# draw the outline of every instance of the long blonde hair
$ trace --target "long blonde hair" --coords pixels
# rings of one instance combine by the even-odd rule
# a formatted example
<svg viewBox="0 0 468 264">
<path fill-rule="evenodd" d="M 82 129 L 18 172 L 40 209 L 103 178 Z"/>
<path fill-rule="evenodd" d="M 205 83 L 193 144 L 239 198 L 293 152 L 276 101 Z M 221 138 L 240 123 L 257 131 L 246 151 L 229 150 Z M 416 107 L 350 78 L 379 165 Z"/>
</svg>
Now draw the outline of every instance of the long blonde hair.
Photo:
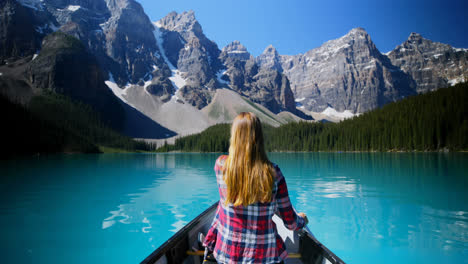
<svg viewBox="0 0 468 264">
<path fill-rule="evenodd" d="M 243 205 L 247 206 L 256 202 L 266 203 L 271 201 L 272 195 L 274 169 L 271 163 L 268 159 L 264 147 L 264 142 L 261 123 L 259 119 L 255 114 L 248 112 L 241 112 L 234 120 L 231 129 L 229 155 L 224 165 L 224 180 L 227 186 L 227 190 L 226 203 L 231 203 L 235 206 Z"/>
</svg>

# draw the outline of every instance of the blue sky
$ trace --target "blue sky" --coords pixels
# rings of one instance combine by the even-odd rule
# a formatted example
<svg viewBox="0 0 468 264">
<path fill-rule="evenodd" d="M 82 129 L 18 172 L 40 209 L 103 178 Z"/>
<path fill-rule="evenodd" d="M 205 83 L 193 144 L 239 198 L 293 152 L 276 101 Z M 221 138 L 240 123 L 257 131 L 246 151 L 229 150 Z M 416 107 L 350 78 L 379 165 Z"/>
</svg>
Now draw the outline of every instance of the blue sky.
<svg viewBox="0 0 468 264">
<path fill-rule="evenodd" d="M 239 0 L 235 1 L 211 0 L 136 0 L 141 3 L 152 22 L 158 20 L 173 10 L 179 13 L 184 11 L 193 10 L 207 37 L 216 42 L 220 49 L 234 40 L 239 40 L 254 56 L 258 56 L 270 44 L 276 47 L 280 54 L 291 55 L 302 53 L 314 48 L 318 47 L 328 40 L 339 38 L 355 27 L 363 27 L 369 34 L 379 50 L 383 52 L 390 51 L 407 39 L 411 32 L 420 33 L 423 37 L 439 42 L 446 43 L 458 48 L 468 48 L 468 21 L 467 16 L 468 0 L 413 0 L 395 0 L 391 1 L 369 0 L 272 0 L 268 1 L 260 0 Z"/>
</svg>

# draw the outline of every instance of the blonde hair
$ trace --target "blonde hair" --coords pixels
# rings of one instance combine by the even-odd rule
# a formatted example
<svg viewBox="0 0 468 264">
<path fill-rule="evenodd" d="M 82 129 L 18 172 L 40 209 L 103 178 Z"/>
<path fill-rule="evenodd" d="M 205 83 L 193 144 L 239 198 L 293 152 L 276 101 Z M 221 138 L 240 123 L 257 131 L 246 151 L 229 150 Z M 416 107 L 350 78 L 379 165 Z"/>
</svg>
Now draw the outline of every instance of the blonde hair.
<svg viewBox="0 0 468 264">
<path fill-rule="evenodd" d="M 231 203 L 235 206 L 243 205 L 247 206 L 256 202 L 266 203 L 271 201 L 272 196 L 274 168 L 268 159 L 264 147 L 264 143 L 261 122 L 255 114 L 248 112 L 241 112 L 234 120 L 231 129 L 229 155 L 224 165 L 224 180 L 227 186 L 227 190 L 226 203 Z"/>
</svg>

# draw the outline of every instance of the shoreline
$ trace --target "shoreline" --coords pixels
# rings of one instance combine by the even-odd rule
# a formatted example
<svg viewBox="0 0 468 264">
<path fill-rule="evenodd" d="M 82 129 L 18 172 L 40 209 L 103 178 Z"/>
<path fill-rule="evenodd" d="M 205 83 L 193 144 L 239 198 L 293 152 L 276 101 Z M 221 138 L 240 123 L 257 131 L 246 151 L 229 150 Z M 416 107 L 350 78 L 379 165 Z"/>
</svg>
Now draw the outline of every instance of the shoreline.
<svg viewBox="0 0 468 264">
<path fill-rule="evenodd" d="M 101 152 L 92 153 L 80 152 L 59 152 L 51 153 L 45 152 L 30 154 L 19 155 L 5 156 L 0 157 L 0 160 L 9 160 L 19 158 L 27 158 L 44 156 L 61 155 L 91 155 L 114 154 L 205 154 L 228 153 L 226 152 L 212 152 L 190 151 L 171 151 L 167 152 L 145 151 L 130 151 L 119 149 L 109 148 Z M 397 154 L 399 153 L 403 154 L 410 153 L 425 153 L 429 154 L 434 153 L 446 154 L 463 153 L 463 154 L 468 153 L 468 150 L 446 151 L 447 150 L 431 151 L 420 151 L 416 150 L 408 151 L 399 151 L 392 150 L 388 151 L 267 151 L 267 153 L 330 153 L 342 154 L 359 153 L 393 153 Z"/>
</svg>

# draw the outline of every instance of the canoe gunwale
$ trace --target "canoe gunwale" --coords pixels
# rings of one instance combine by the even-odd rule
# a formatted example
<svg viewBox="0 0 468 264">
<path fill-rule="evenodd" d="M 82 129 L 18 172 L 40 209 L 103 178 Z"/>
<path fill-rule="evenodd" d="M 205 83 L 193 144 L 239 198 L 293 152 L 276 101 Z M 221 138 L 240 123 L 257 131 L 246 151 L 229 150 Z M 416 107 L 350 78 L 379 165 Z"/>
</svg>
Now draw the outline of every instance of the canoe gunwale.
<svg viewBox="0 0 468 264">
<path fill-rule="evenodd" d="M 150 264 L 154 263 L 168 252 L 171 248 L 179 243 L 181 239 L 184 239 L 184 237 L 192 228 L 196 226 L 205 215 L 209 214 L 212 210 L 216 210 L 218 202 L 216 202 L 208 208 L 190 222 L 182 228 L 171 237 L 159 247 L 139 264 Z"/>
<path fill-rule="evenodd" d="M 219 200 L 205 210 L 177 232 L 142 261 L 141 264 L 151 264 L 158 263 L 158 261 L 165 256 L 168 263 L 179 263 L 178 261 L 174 261 L 173 250 L 177 249 L 179 253 L 189 251 L 187 239 L 191 230 L 197 227 L 201 222 L 206 220 L 205 218 L 214 212 L 219 202 Z M 319 252 L 323 258 L 328 259 L 327 263 L 336 264 L 345 264 L 345 262 L 338 257 L 330 250 L 313 236 L 310 232 L 305 229 L 301 229 L 297 234 L 300 238 L 299 245 L 300 249 L 298 253 L 302 255 L 300 260 L 306 261 L 302 263 L 311 263 L 305 259 L 311 256 L 307 253 L 312 249 L 317 249 L 311 251 Z M 310 243 L 309 245 L 305 245 L 305 243 Z M 317 263 L 315 260 L 313 263 Z"/>
<path fill-rule="evenodd" d="M 321 253 L 325 256 L 324 257 L 334 264 L 345 264 L 345 262 L 337 256 L 330 250 L 313 236 L 311 233 L 304 229 L 299 232 L 300 236 L 306 236 L 307 238 L 312 240 L 316 247 L 320 248 Z M 303 251 L 299 253 L 303 254 Z"/>
</svg>

